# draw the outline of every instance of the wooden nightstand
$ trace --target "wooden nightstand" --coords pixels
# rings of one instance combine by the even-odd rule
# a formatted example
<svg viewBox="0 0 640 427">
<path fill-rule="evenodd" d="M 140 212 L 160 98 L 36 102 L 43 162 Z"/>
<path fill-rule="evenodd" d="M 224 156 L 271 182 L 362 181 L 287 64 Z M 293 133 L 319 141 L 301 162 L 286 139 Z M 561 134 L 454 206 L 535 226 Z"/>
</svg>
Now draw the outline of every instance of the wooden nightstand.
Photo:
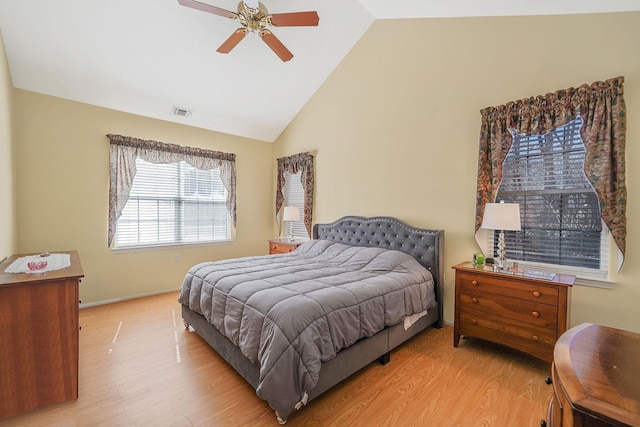
<svg viewBox="0 0 640 427">
<path fill-rule="evenodd" d="M 491 267 L 476 268 L 470 261 L 453 266 L 456 271 L 455 292 L 454 348 L 458 346 L 461 335 L 480 338 L 518 349 L 549 362 L 553 361 L 553 352 L 556 341 L 568 328 L 571 287 L 576 277 L 571 275 L 557 274 L 552 278 L 526 277 L 534 272 L 517 273 L 503 272 L 494 272 Z"/>
<path fill-rule="evenodd" d="M 301 245 L 305 241 L 297 240 L 291 241 L 288 239 L 273 239 L 269 241 L 269 254 L 277 254 L 286 253 L 294 251 L 297 247 Z"/>
</svg>

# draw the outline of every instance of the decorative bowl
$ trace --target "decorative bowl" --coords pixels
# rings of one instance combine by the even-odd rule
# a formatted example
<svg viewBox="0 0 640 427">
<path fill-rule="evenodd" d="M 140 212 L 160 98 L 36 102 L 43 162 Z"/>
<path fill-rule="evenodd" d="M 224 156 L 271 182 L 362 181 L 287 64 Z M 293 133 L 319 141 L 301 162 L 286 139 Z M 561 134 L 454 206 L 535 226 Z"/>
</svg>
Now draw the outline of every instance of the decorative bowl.
<svg viewBox="0 0 640 427">
<path fill-rule="evenodd" d="M 27 267 L 31 270 L 33 271 L 40 270 L 44 269 L 48 264 L 48 262 L 46 261 L 33 261 L 27 263 Z"/>
</svg>

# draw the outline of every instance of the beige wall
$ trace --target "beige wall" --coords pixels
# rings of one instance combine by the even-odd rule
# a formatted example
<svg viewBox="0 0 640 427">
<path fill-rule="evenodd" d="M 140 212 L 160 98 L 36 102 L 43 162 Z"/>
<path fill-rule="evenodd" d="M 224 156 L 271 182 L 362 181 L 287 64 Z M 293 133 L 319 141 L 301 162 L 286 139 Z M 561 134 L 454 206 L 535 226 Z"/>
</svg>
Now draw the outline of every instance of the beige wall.
<svg viewBox="0 0 640 427">
<path fill-rule="evenodd" d="M 0 34 L 0 159 L 0 261 L 15 252 L 16 248 L 15 227 L 15 211 L 13 161 L 12 116 L 13 86 L 6 58 L 3 40 Z"/>
<path fill-rule="evenodd" d="M 82 303 L 93 303 L 178 289 L 188 268 L 201 261 L 267 253 L 267 239 L 271 237 L 273 219 L 270 215 L 274 197 L 269 177 L 273 175 L 272 144 L 227 135 L 105 109 L 16 89 L 14 102 L 15 106 L 17 229 L 19 253 L 74 249 L 79 251 L 85 274 L 81 287 Z M 107 246 L 108 181 L 109 150 L 108 133 L 112 133 L 234 153 L 237 157 L 237 202 L 238 222 L 236 242 L 230 244 L 123 253 L 113 253 Z M 176 253 L 180 255 L 181 261 L 175 262 Z"/>
<path fill-rule="evenodd" d="M 640 213 L 640 124 L 638 112 L 640 105 L 640 13 L 621 14 L 536 17 L 392 20 L 376 21 L 276 142 L 274 156 L 278 157 L 304 151 L 317 151 L 314 222 L 326 222 L 347 214 L 395 216 L 415 226 L 445 229 L 445 260 L 446 268 L 445 319 L 453 321 L 453 272 L 449 267 L 470 257 L 478 248 L 473 237 L 478 140 L 480 125 L 480 108 L 622 75 L 625 79 L 625 96 L 628 112 L 627 146 L 628 230 L 627 260 L 616 280 L 615 290 L 574 287 L 571 323 L 595 322 L 640 332 L 640 263 L 636 262 L 640 245 L 640 230 L 636 220 Z"/>
</svg>

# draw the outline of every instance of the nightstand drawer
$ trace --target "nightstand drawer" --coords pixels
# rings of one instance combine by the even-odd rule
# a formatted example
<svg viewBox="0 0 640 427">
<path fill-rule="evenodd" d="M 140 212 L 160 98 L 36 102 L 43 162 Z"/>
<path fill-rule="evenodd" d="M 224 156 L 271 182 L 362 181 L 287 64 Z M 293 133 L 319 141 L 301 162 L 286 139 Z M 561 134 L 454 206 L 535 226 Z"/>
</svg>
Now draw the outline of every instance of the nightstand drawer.
<svg viewBox="0 0 640 427">
<path fill-rule="evenodd" d="M 461 334 L 483 338 L 522 350 L 539 357 L 543 355 L 547 356 L 552 354 L 554 345 L 556 341 L 556 334 L 555 329 L 550 329 L 517 321 L 486 313 L 475 312 L 471 310 L 460 309 L 460 323 Z"/>
<path fill-rule="evenodd" d="M 503 295 L 536 302 L 553 305 L 557 305 L 558 301 L 558 289 L 555 287 L 549 287 L 511 281 L 494 277 L 488 277 L 478 274 L 472 274 L 460 272 L 460 284 L 462 289 L 475 289 L 483 292 Z"/>
<path fill-rule="evenodd" d="M 554 329 L 554 333 L 558 321 L 557 314 L 557 307 L 500 295 L 488 293 L 473 289 L 462 289 L 460 293 L 459 304 L 461 309 L 470 309 L 488 313 L 492 313 L 500 317 L 512 319 L 526 323 Z"/>
<path fill-rule="evenodd" d="M 291 241 L 269 240 L 269 254 L 277 254 L 288 253 L 293 251 L 303 243 L 300 241 Z"/>
</svg>

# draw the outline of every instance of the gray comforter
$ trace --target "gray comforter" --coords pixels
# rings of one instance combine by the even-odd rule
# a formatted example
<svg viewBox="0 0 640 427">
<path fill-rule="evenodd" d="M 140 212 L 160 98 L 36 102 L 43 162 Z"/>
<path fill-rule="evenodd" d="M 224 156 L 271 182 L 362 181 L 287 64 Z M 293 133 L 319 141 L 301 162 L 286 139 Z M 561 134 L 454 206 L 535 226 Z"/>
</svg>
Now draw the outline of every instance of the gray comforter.
<svg viewBox="0 0 640 427">
<path fill-rule="evenodd" d="M 405 317 L 435 307 L 434 284 L 431 274 L 412 257 L 401 252 L 375 248 L 354 247 L 323 240 L 305 242 L 294 253 L 244 258 L 197 264 L 188 271 L 182 286 L 179 301 L 202 315 L 219 331 L 235 344 L 249 360 L 260 364 L 260 381 L 256 391 L 285 421 L 306 392 L 314 388 L 318 379 L 321 363 L 334 357 L 339 350 L 355 343 L 358 339 L 371 336 L 386 327 L 402 322 Z"/>
</svg>

